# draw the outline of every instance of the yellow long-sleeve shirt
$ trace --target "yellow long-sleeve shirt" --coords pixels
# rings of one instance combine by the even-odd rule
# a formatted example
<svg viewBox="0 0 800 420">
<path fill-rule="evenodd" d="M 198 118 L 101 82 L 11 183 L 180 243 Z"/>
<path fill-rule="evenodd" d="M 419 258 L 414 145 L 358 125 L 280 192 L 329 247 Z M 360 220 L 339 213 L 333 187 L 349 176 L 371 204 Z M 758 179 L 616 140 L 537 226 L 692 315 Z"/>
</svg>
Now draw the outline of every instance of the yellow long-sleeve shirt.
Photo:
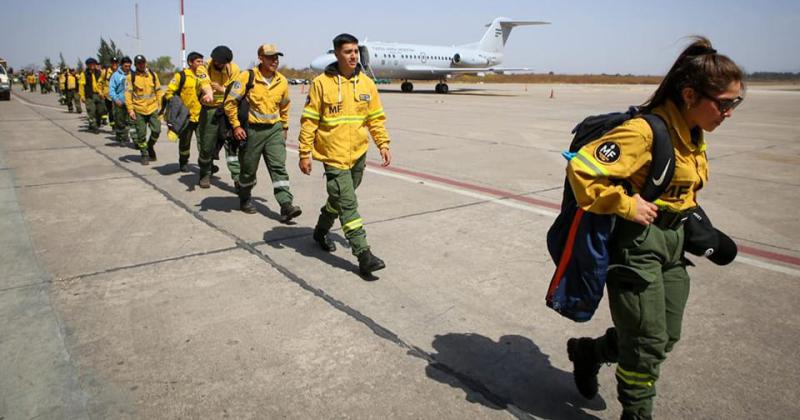
<svg viewBox="0 0 800 420">
<path fill-rule="evenodd" d="M 239 76 L 240 70 L 236 63 L 231 62 L 223 66 L 221 70 L 217 70 L 213 63 L 213 58 L 206 65 L 202 65 L 197 69 L 196 74 L 201 88 L 210 88 L 212 82 L 216 83 L 224 88 L 235 80 Z M 213 102 L 206 106 L 217 107 L 223 104 L 224 92 L 213 91 Z"/>
<path fill-rule="evenodd" d="M 127 106 L 137 114 L 148 115 L 158 112 L 163 93 L 160 88 L 160 83 L 156 74 L 146 69 L 143 73 L 137 73 L 134 81 L 133 72 L 128 74 L 126 80 L 126 89 L 125 96 Z"/>
<path fill-rule="evenodd" d="M 339 75 L 334 62 L 324 73 L 313 80 L 301 118 L 301 131 L 299 137 L 299 152 L 301 158 L 312 157 L 329 165 L 346 170 L 352 168 L 355 163 L 368 149 L 368 131 L 379 149 L 389 148 L 390 139 L 385 128 L 386 118 L 375 83 L 363 73 L 357 73 L 348 79 Z"/>
<path fill-rule="evenodd" d="M 288 91 L 288 80 L 281 74 L 276 71 L 271 80 L 266 80 L 257 67 L 249 71 L 241 72 L 233 84 L 224 103 L 224 109 L 233 128 L 241 126 L 238 116 L 238 104 L 241 99 L 249 102 L 250 110 L 247 121 L 252 124 L 274 124 L 281 121 L 284 130 L 288 129 L 288 117 L 290 102 Z M 253 86 L 244 98 L 250 71 L 254 72 Z"/>
<path fill-rule="evenodd" d="M 185 78 L 184 85 L 179 95 L 182 101 L 189 111 L 190 122 L 198 122 L 200 113 L 202 107 L 198 97 L 199 91 L 199 83 L 196 75 L 190 68 L 183 71 Z M 168 101 L 178 90 L 180 84 L 181 72 L 176 72 L 166 89 L 165 96 Z"/>
<path fill-rule="evenodd" d="M 653 133 L 648 123 L 640 118 L 634 118 L 613 129 L 600 138 L 583 146 L 576 157 L 570 160 L 567 169 L 567 175 L 579 206 L 587 211 L 599 214 L 615 214 L 629 220 L 633 219 L 637 213 L 636 203 L 615 180 L 628 180 L 635 191 L 640 191 L 649 173 L 653 140 Z M 681 212 L 697 205 L 696 194 L 708 180 L 708 163 L 705 151 L 706 146 L 701 129 L 690 130 L 677 107 L 670 101 L 652 111 L 664 119 L 669 131 L 675 152 L 675 173 L 665 192 L 655 202 L 660 208 L 675 212 Z"/>
</svg>

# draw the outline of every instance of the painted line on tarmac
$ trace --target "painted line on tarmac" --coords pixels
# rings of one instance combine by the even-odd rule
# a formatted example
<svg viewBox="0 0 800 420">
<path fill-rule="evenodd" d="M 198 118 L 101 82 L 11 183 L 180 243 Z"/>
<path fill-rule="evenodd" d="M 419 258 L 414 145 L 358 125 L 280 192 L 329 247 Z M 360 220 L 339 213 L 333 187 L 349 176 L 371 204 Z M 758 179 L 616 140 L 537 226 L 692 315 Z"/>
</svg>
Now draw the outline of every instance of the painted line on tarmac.
<svg viewBox="0 0 800 420">
<path fill-rule="evenodd" d="M 381 175 L 431 187 L 466 196 L 549 217 L 556 217 L 559 213 L 560 205 L 555 203 L 509 192 L 424 173 L 395 167 L 383 167 L 378 163 L 367 161 L 367 171 Z M 800 258 L 772 252 L 746 246 L 738 245 L 739 253 L 771 261 L 800 267 Z M 800 271 L 775 263 L 744 257 L 737 257 L 734 261 L 764 269 L 800 277 Z M 298 153 L 296 146 L 287 146 L 287 150 Z"/>
<path fill-rule="evenodd" d="M 282 265 L 235 234 L 219 226 L 155 183 L 103 152 L 97 147 L 82 139 L 63 126 L 40 113 L 42 117 L 90 148 L 96 153 L 104 157 L 117 167 L 129 173 L 162 195 L 166 200 L 214 230 L 234 241 L 237 247 L 243 249 L 261 260 L 292 283 L 321 299 L 335 309 L 345 314 L 369 329 L 377 336 L 390 342 L 406 351 L 408 355 L 424 360 L 431 368 L 436 369 L 448 375 L 471 391 L 475 392 L 511 414 L 517 418 L 531 418 L 528 413 L 517 408 L 513 400 L 508 399 L 495 393 L 478 380 L 459 372 L 436 360 L 434 356 L 413 344 L 406 341 L 395 333 L 353 307 L 329 294 L 324 290 L 314 286 L 288 268 Z"/>
</svg>

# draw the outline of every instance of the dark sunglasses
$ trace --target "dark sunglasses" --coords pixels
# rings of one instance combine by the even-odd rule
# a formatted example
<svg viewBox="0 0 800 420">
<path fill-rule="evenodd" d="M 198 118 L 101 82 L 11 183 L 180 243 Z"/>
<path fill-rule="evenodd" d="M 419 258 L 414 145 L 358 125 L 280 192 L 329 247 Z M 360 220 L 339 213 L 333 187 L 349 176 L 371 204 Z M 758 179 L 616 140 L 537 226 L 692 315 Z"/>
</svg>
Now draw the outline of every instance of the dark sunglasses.
<svg viewBox="0 0 800 420">
<path fill-rule="evenodd" d="M 730 110 L 733 110 L 740 105 L 744 98 L 741 96 L 737 96 L 736 98 L 728 99 L 720 99 L 713 96 L 707 93 L 708 92 L 700 91 L 701 95 L 706 98 L 715 103 L 720 113 L 724 114 Z"/>
</svg>

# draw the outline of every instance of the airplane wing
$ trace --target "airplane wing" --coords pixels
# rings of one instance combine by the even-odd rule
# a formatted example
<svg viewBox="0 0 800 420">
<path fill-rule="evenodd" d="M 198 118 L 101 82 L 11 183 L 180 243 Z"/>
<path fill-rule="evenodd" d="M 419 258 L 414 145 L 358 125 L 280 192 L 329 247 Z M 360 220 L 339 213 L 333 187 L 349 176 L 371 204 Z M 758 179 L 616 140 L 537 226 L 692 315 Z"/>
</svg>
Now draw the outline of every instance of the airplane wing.
<svg viewBox="0 0 800 420">
<path fill-rule="evenodd" d="M 529 71 L 532 69 L 526 68 L 513 68 L 497 67 L 475 68 L 445 68 L 417 65 L 409 65 L 404 66 L 405 70 L 413 72 L 442 75 L 451 74 L 461 74 L 484 73 L 495 73 L 511 71 Z"/>
</svg>

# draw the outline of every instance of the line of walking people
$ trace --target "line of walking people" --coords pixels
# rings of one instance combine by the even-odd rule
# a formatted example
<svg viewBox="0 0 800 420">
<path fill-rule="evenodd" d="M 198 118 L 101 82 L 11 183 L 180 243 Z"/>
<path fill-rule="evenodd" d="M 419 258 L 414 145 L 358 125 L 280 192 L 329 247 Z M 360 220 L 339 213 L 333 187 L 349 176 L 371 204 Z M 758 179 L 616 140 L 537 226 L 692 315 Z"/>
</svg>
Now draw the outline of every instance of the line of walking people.
<svg viewBox="0 0 800 420">
<path fill-rule="evenodd" d="M 201 189 L 211 188 L 211 176 L 219 170 L 213 161 L 223 154 L 238 196 L 241 211 L 250 215 L 257 212 L 252 202 L 252 191 L 257 182 L 257 170 L 263 157 L 271 180 L 273 193 L 280 206 L 280 221 L 286 223 L 301 215 L 302 209 L 294 203 L 286 163 L 290 102 L 287 78 L 278 71 L 282 52 L 273 44 L 264 44 L 257 48 L 258 65 L 243 72 L 234 61 L 231 49 L 223 45 L 213 49 L 207 62 L 202 54 L 194 51 L 187 56 L 187 68 L 175 73 L 164 90 L 157 74 L 148 68 L 145 56 L 122 57 L 107 75 L 93 58 L 86 59 L 86 69 L 78 88 L 87 108 L 90 131 L 98 133 L 105 99 L 109 99 L 116 142 L 129 142 L 129 126 L 135 126 L 135 146 L 140 152 L 140 164 L 145 165 L 157 160 L 155 145 L 160 136 L 162 117 L 177 137 L 179 172 L 188 173 L 192 136 L 196 138 L 199 171 L 197 183 Z M 361 71 L 358 53 L 358 40 L 350 34 L 341 34 L 332 41 L 337 60 L 315 79 L 310 88 L 300 122 L 298 167 L 305 175 L 311 175 L 311 158 L 323 162 L 328 197 L 321 209 L 312 238 L 325 252 L 332 252 L 337 248 L 328 235 L 337 218 L 358 262 L 360 274 L 367 275 L 386 267 L 384 261 L 373 254 L 368 243 L 355 192 L 363 178 L 370 134 L 378 147 L 383 167 L 391 164 L 390 139 L 385 128 L 385 114 L 374 82 Z"/>
</svg>

